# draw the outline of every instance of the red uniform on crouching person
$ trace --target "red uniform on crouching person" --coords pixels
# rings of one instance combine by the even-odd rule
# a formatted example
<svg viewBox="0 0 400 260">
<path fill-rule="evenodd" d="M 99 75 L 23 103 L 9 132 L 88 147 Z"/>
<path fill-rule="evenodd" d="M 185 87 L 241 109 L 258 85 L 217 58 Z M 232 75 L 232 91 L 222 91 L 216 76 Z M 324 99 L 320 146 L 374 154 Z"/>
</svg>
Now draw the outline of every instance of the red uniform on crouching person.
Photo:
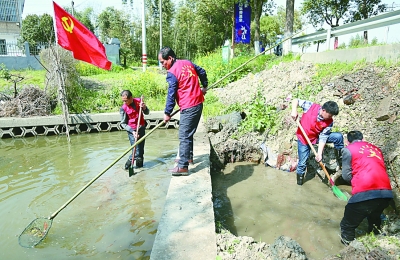
<svg viewBox="0 0 400 260">
<path fill-rule="evenodd" d="M 340 223 L 341 231 L 341 242 L 347 246 L 355 237 L 355 230 L 366 217 L 368 221 L 368 233 L 373 232 L 378 235 L 381 227 L 381 215 L 383 211 L 392 201 L 393 195 L 389 177 L 387 173 L 382 152 L 379 148 L 374 145 L 363 140 L 363 134 L 358 131 L 350 131 L 347 136 L 348 142 L 350 143 L 347 147 L 343 149 L 343 159 L 342 176 L 344 180 L 351 182 L 352 190 L 352 196 L 346 205 L 343 218 Z"/>
</svg>

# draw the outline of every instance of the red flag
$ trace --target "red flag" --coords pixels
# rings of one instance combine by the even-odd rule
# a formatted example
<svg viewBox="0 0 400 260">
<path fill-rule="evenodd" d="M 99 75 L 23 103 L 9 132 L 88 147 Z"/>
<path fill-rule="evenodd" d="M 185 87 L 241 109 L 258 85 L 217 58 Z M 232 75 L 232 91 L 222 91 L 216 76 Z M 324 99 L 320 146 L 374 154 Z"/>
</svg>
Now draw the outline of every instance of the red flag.
<svg viewBox="0 0 400 260">
<path fill-rule="evenodd" d="M 66 50 L 72 51 L 74 58 L 80 60 L 90 63 L 98 67 L 108 70 L 111 68 L 111 62 L 107 58 L 104 45 L 97 39 L 95 35 L 80 22 L 53 1 L 54 10 L 56 26 L 56 32 L 58 40 L 58 44 Z"/>
</svg>

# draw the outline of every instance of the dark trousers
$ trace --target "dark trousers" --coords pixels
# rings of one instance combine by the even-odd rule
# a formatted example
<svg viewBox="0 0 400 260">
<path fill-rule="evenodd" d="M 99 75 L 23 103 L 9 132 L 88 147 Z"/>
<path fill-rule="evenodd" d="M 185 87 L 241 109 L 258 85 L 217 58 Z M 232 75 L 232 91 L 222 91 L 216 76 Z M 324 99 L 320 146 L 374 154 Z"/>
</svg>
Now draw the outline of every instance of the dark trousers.
<svg viewBox="0 0 400 260">
<path fill-rule="evenodd" d="M 381 227 L 381 219 L 380 217 L 383 211 L 389 204 L 392 199 L 384 198 L 379 199 L 373 199 L 359 202 L 355 203 L 348 203 L 345 208 L 344 216 L 340 224 L 341 230 L 341 234 L 342 238 L 348 241 L 351 241 L 355 239 L 355 230 L 366 217 L 368 221 L 368 233 L 373 232 L 378 235 Z"/>
<path fill-rule="evenodd" d="M 188 168 L 189 164 L 188 161 L 193 159 L 193 137 L 196 131 L 202 114 L 203 104 L 201 104 L 180 111 L 179 134 L 179 138 L 180 142 L 179 147 L 179 156 L 180 158 L 178 164 L 178 168 Z"/>
<path fill-rule="evenodd" d="M 136 146 L 135 160 L 137 158 L 142 158 L 143 160 L 144 151 L 145 141 L 144 139 L 141 143 Z M 136 142 L 135 138 L 133 133 L 129 132 L 128 131 L 128 136 L 131 146 Z M 145 135 L 145 126 L 141 126 L 140 128 L 139 126 L 139 139 Z M 132 153 L 131 153 L 129 157 L 129 160 L 132 160 Z M 133 152 L 134 149 L 132 149 L 132 152 Z"/>
</svg>

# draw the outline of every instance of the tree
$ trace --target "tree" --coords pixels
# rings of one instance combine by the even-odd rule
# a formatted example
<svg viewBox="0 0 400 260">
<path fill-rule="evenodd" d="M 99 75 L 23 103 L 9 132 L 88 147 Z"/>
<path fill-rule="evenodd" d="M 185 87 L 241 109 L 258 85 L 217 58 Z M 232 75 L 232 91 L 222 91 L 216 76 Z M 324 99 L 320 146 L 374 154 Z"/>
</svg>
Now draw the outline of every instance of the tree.
<svg viewBox="0 0 400 260">
<path fill-rule="evenodd" d="M 267 46 L 273 46 L 277 40 L 277 36 L 281 34 L 281 30 L 279 22 L 277 18 L 279 18 L 276 16 L 266 15 L 261 17 L 260 22 L 260 37 L 266 45 Z"/>
<path fill-rule="evenodd" d="M 369 17 L 377 15 L 377 14 L 385 11 L 386 9 L 386 5 L 384 4 L 380 4 L 382 0 L 352 0 L 352 8 L 350 12 L 350 19 L 346 22 L 352 22 L 369 18 Z M 368 45 L 368 31 L 364 31 L 364 43 Z"/>
<path fill-rule="evenodd" d="M 78 20 L 88 29 L 93 33 L 95 33 L 95 26 L 94 26 L 92 21 L 96 20 L 95 19 L 94 16 L 94 12 L 92 7 L 88 7 L 82 11 L 78 11 L 74 9 L 74 14 L 73 16 Z M 72 14 L 72 10 L 71 7 L 65 7 L 64 9 L 68 12 Z"/>
<path fill-rule="evenodd" d="M 154 60 L 158 60 L 158 53 L 161 47 L 159 46 L 160 34 L 160 0 L 146 0 L 146 17 L 147 53 L 149 59 L 153 58 Z M 172 22 L 174 10 L 174 6 L 171 0 L 162 0 L 162 19 L 163 27 L 162 25 L 163 34 L 163 42 L 162 40 L 164 46 L 169 46 L 173 42 L 169 38 L 170 35 L 173 34 L 172 27 Z"/>
<path fill-rule="evenodd" d="M 132 33 L 132 25 L 129 20 L 126 14 L 121 11 L 116 9 L 113 7 L 107 7 L 98 17 L 98 27 L 100 31 L 99 37 L 102 42 L 106 42 L 111 38 L 118 38 L 121 43 L 120 47 L 120 51 L 124 61 L 124 66 L 126 66 L 127 59 L 131 60 L 135 58 L 140 58 L 140 52 L 138 40 Z"/>
<path fill-rule="evenodd" d="M 322 40 L 314 41 L 313 44 L 317 44 L 317 53 L 319 50 L 320 43 L 321 44 L 326 42 L 326 39 Z M 321 31 L 325 29 L 321 28 L 316 31 Z"/>
<path fill-rule="evenodd" d="M 285 8 L 281 6 L 280 5 L 277 9 L 277 18 L 280 29 L 280 33 L 278 34 L 282 34 L 286 32 L 287 23 L 286 22 L 286 13 L 287 13 Z M 303 24 L 302 17 L 300 11 L 296 10 L 294 10 L 293 15 L 293 29 L 292 27 L 293 32 L 296 32 L 302 29 L 303 28 Z"/>
<path fill-rule="evenodd" d="M 21 36 L 18 42 L 19 46 L 23 46 L 23 42 L 28 42 L 31 48 L 36 49 L 38 48 L 40 44 L 47 43 L 55 43 L 55 35 L 53 23 L 53 18 L 48 14 L 44 14 L 40 16 L 33 14 L 35 15 L 27 15 L 25 19 L 22 22 L 21 32 Z"/>
<path fill-rule="evenodd" d="M 13 82 L 14 92 L 14 98 L 16 98 L 18 94 L 17 89 L 17 83 L 23 80 L 24 78 L 22 76 L 10 73 L 9 71 L 4 64 L 0 64 L 0 78 L 2 78 L 8 81 L 9 81 Z"/>
<path fill-rule="evenodd" d="M 252 14 L 254 18 L 253 19 L 252 23 L 254 27 L 254 36 L 252 40 L 255 44 L 255 53 L 258 54 L 260 37 L 261 33 L 260 32 L 260 21 L 262 13 L 267 14 L 271 14 L 271 11 L 274 6 L 274 3 L 270 0 L 251 0 L 252 5 Z"/>
<path fill-rule="evenodd" d="M 277 40 L 277 36 L 285 34 L 286 22 L 286 11 L 283 6 L 279 6 L 277 10 L 277 14 L 272 16 L 273 15 L 266 15 L 262 16 L 260 22 L 261 26 L 260 27 L 261 35 L 269 46 L 275 45 Z M 303 24 L 300 13 L 298 10 L 294 10 L 293 32 L 294 31 L 302 30 Z"/>
<path fill-rule="evenodd" d="M 328 24 L 331 28 L 339 26 L 340 19 L 345 19 L 349 17 L 350 0 L 338 0 L 334 1 L 328 0 L 304 0 L 301 9 L 302 14 L 304 14 L 315 28 L 320 28 L 324 23 Z M 335 43 L 337 43 L 339 37 L 335 37 Z"/>
<path fill-rule="evenodd" d="M 290 37 L 293 33 L 294 15 L 294 0 L 286 0 L 286 20 L 285 35 L 286 37 Z M 286 43 L 287 48 L 284 48 L 284 51 L 287 55 L 287 53 L 291 52 L 291 48 L 292 44 L 291 37 Z"/>
<path fill-rule="evenodd" d="M 198 53 L 206 53 L 214 50 L 223 45 L 224 41 L 231 38 L 232 34 L 234 4 L 234 0 L 187 0 L 185 5 L 181 4 L 177 9 L 174 23 L 173 34 L 169 35 L 173 38 L 173 47 L 180 58 L 189 58 L 193 57 Z"/>
</svg>

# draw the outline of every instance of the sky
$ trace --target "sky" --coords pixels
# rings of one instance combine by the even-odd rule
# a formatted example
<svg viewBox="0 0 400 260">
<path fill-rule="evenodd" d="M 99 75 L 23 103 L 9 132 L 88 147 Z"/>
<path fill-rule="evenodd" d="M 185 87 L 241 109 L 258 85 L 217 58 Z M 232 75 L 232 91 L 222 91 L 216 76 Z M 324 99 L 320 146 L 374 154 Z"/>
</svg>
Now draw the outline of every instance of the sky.
<svg viewBox="0 0 400 260">
<path fill-rule="evenodd" d="M 370 40 L 376 37 L 380 43 L 384 42 L 393 43 L 400 43 L 400 24 L 389 26 L 377 29 L 370 30 L 368 35 Z M 74 0 L 74 8 L 77 10 L 83 10 L 87 7 L 92 7 L 95 14 L 100 14 L 107 6 L 113 6 L 117 9 L 122 9 L 122 0 Z M 25 0 L 24 12 L 22 16 L 24 17 L 29 14 L 35 14 L 40 15 L 44 13 L 53 14 L 52 0 Z M 339 37 L 339 44 L 344 43 L 348 44 L 351 38 L 356 36 L 358 34 L 356 33 L 349 35 Z M 71 6 L 71 0 L 56 0 L 55 2 L 62 7 Z M 400 6 L 399 0 L 382 0 L 382 3 L 392 6 L 392 4 Z M 286 6 L 286 0 L 274 0 L 277 6 Z M 302 0 L 295 0 L 295 9 L 299 9 L 301 6 Z M 315 32 L 315 30 L 311 25 L 304 33 L 309 34 Z M 316 52 L 316 46 L 312 46 L 305 51 L 310 52 Z M 294 46 L 293 51 L 298 53 L 299 49 Z M 320 51 L 324 50 L 326 46 L 320 46 Z M 333 40 L 331 40 L 331 50 L 333 47 Z M 399 10 L 399 7 L 394 10 Z M 359 33 L 361 37 L 362 32 Z M 134 2 L 139 2 L 138 0 Z"/>
<path fill-rule="evenodd" d="M 100 13 L 104 9 L 109 6 L 114 6 L 117 10 L 122 8 L 122 0 L 74 0 L 74 9 L 83 10 L 87 7 L 92 7 L 95 13 Z M 34 14 L 41 15 L 45 13 L 52 15 L 53 13 L 53 0 L 25 0 L 25 4 L 23 14 L 23 18 L 30 14 Z M 71 7 L 71 0 L 57 0 L 55 1 L 59 6 L 63 7 Z"/>
</svg>

